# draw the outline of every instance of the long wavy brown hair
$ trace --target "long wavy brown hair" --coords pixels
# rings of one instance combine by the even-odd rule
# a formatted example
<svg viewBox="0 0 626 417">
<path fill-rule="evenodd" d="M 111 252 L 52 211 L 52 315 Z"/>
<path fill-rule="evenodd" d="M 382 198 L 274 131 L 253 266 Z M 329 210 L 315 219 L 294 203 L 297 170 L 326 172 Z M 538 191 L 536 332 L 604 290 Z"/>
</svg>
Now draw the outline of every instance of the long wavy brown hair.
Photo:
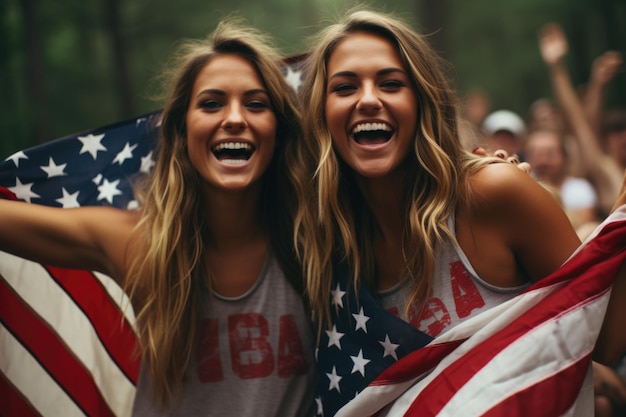
<svg viewBox="0 0 626 417">
<path fill-rule="evenodd" d="M 480 159 L 465 150 L 460 142 L 457 124 L 459 100 L 445 75 L 446 63 L 432 50 L 426 39 L 400 20 L 381 13 L 360 10 L 348 14 L 337 23 L 327 27 L 312 40 L 306 78 L 301 91 L 301 102 L 306 108 L 303 117 L 304 143 L 298 155 L 303 178 L 299 185 L 299 209 L 295 219 L 295 231 L 299 254 L 306 279 L 307 294 L 321 326 L 330 320 L 329 296 L 332 282 L 333 266 L 342 261 L 350 267 L 353 285 L 375 286 L 376 270 L 373 243 L 374 219 L 356 184 L 352 170 L 335 154 L 324 111 L 327 87 L 327 63 L 336 46 L 345 38 L 356 32 L 369 32 L 388 39 L 396 48 L 412 81 L 418 103 L 418 126 L 404 189 L 405 223 L 402 242 L 405 274 L 413 280 L 414 288 L 406 307 L 425 298 L 431 290 L 436 247 L 445 236 L 454 238 L 446 223 L 459 204 L 470 200 L 469 175 L 493 160 L 486 158 Z"/>
<path fill-rule="evenodd" d="M 196 77 L 213 57 L 223 54 L 238 54 L 250 62 L 257 71 L 267 90 L 277 119 L 277 146 L 269 167 L 264 175 L 261 202 L 262 220 L 273 250 L 286 274 L 297 288 L 302 288 L 300 271 L 296 262 L 292 244 L 293 234 L 292 212 L 295 206 L 295 192 L 288 166 L 300 135 L 300 115 L 293 90 L 286 82 L 280 67 L 280 54 L 265 35 L 244 25 L 240 19 L 232 18 L 221 23 L 208 39 L 183 42 L 180 46 L 165 77 L 170 87 L 162 114 L 154 171 L 138 192 L 141 204 L 139 221 L 136 230 L 139 243 L 125 280 L 125 286 L 136 308 L 136 326 L 140 341 L 142 358 L 152 380 L 155 397 L 164 408 L 178 395 L 197 340 L 201 289 L 205 284 L 211 292 L 211 267 L 205 260 L 206 242 L 210 232 L 204 219 L 206 204 L 211 204 L 202 193 L 202 179 L 192 166 L 187 152 L 185 119 Z"/>
</svg>

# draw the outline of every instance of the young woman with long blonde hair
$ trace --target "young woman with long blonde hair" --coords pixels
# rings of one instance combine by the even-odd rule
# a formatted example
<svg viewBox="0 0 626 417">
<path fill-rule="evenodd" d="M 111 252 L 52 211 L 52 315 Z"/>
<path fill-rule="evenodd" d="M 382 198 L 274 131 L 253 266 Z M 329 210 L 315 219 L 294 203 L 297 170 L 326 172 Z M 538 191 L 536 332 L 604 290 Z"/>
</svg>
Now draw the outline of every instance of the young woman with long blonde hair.
<svg viewBox="0 0 626 417">
<path fill-rule="evenodd" d="M 511 298 L 560 267 L 581 243 L 555 198 L 520 169 L 492 158 L 479 157 L 464 150 L 459 139 L 457 98 L 445 75 L 445 66 L 423 37 L 396 18 L 375 12 L 359 11 L 347 15 L 338 23 L 327 27 L 313 40 L 307 77 L 302 89 L 304 143 L 297 163 L 314 175 L 307 188 L 298 188 L 301 205 L 295 220 L 308 295 L 319 325 L 317 352 L 320 385 L 317 402 L 326 416 L 333 415 L 342 405 L 339 394 L 351 397 L 344 382 L 359 373 L 366 379 L 371 377 L 366 368 L 369 359 L 357 354 L 343 371 L 330 365 L 332 353 L 365 336 L 367 319 L 358 305 L 346 306 L 345 294 L 366 289 L 381 306 L 380 316 L 393 311 L 402 320 L 429 337 L 438 336 L 464 321 Z M 332 313 L 350 308 L 352 327 L 340 329 L 331 324 Z M 371 343 L 392 362 L 392 340 L 375 340 Z"/>
<path fill-rule="evenodd" d="M 299 118 L 294 92 L 286 82 L 279 66 L 280 56 L 265 36 L 235 20 L 222 22 L 210 38 L 182 44 L 169 75 L 169 90 L 162 115 L 156 165 L 148 180 L 137 190 L 141 208 L 129 212 L 107 207 L 60 209 L 0 200 L 1 249 L 43 263 L 100 271 L 113 277 L 129 294 L 137 318 L 136 325 L 141 347 L 142 370 L 134 406 L 133 415 L 204 416 L 303 416 L 311 405 L 314 373 L 310 323 L 301 298 L 301 273 L 294 257 L 292 215 L 294 189 L 291 156 L 300 139 Z"/>
</svg>

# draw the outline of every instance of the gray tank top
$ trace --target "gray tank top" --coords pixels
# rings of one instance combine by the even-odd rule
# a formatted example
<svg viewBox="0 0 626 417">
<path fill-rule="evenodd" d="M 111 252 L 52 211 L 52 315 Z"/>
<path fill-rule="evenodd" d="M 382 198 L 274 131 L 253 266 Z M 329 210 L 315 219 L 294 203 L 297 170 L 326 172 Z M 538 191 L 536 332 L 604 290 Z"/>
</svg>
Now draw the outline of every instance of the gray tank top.
<svg viewBox="0 0 626 417">
<path fill-rule="evenodd" d="M 150 382 L 146 370 L 142 369 L 136 395 L 132 416 L 194 416 L 213 417 L 234 416 L 241 417 L 252 416 L 283 417 L 311 415 L 315 377 L 312 336 L 309 318 L 305 311 L 301 297 L 288 282 L 274 257 L 268 255 L 262 272 L 254 286 L 244 295 L 234 298 L 227 298 L 204 291 L 202 296 L 203 308 L 199 346 L 186 375 L 180 400 L 174 403 L 166 413 L 160 412 L 152 399 Z"/>
</svg>

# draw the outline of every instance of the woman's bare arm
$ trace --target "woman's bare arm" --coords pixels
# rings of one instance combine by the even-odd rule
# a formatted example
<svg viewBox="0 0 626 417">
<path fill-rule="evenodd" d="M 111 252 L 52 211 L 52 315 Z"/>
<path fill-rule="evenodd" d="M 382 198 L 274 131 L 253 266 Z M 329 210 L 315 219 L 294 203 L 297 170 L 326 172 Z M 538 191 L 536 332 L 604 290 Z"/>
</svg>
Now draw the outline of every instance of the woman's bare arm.
<svg viewBox="0 0 626 417">
<path fill-rule="evenodd" d="M 88 207 L 72 209 L 63 209 L 0 199 L 0 250 L 38 262 L 70 268 L 96 270 L 108 274 L 119 282 L 125 268 L 126 249 L 136 220 L 136 213 L 108 207 Z"/>
</svg>

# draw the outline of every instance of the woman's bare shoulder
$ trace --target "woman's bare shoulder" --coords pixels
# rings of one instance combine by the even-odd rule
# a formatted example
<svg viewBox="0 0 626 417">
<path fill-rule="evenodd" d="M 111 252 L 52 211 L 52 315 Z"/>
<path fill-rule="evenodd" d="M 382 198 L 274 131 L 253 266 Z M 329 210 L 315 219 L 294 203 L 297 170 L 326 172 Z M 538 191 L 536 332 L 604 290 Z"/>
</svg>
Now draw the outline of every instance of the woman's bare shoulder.
<svg viewBox="0 0 626 417">
<path fill-rule="evenodd" d="M 494 163 L 485 166 L 473 173 L 470 179 L 470 185 L 474 206 L 480 211 L 486 210 L 490 211 L 495 210 L 499 211 L 503 209 L 517 211 L 529 206 L 536 207 L 539 202 L 549 198 L 549 203 L 558 205 L 558 201 L 554 199 L 549 192 L 526 173 L 519 169 L 515 165 L 507 163 Z"/>
<path fill-rule="evenodd" d="M 530 279 L 536 280 L 555 270 L 573 251 L 580 243 L 576 234 L 560 204 L 550 192 L 531 177 L 511 164 L 491 164 L 477 171 L 470 180 L 472 195 L 466 220 L 476 232 L 486 231 L 495 236 L 494 240 L 506 246 L 522 266 Z"/>
</svg>

